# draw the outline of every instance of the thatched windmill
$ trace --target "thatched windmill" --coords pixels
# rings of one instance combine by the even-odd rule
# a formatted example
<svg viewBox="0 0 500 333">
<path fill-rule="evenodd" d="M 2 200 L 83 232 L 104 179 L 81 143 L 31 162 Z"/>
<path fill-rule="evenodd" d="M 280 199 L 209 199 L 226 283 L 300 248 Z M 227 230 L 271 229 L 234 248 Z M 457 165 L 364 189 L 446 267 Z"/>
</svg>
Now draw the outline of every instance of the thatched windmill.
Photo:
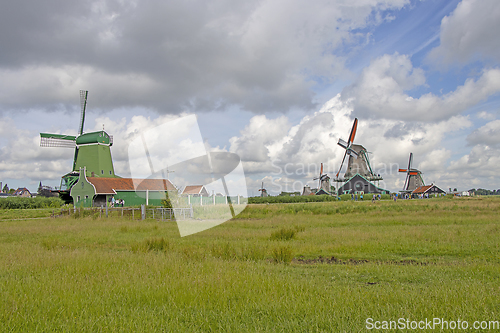
<svg viewBox="0 0 500 333">
<path fill-rule="evenodd" d="M 80 90 L 81 110 L 79 129 L 76 136 L 56 134 L 40 133 L 41 140 L 40 147 L 51 147 L 74 148 L 75 150 L 72 171 L 62 177 L 60 189 L 58 191 L 63 200 L 69 202 L 73 199 L 69 195 L 71 187 L 78 181 L 80 168 L 85 168 L 87 177 L 116 177 L 115 174 L 110 149 L 113 143 L 113 138 L 103 130 L 95 132 L 84 133 L 84 125 L 87 103 L 88 91 Z"/>
<path fill-rule="evenodd" d="M 336 181 L 341 181 L 339 182 L 347 181 L 358 174 L 370 181 L 378 180 L 382 180 L 381 176 L 374 173 L 371 167 L 369 159 L 368 152 L 364 146 L 353 143 L 356 134 L 358 122 L 356 117 L 347 142 L 339 138 L 338 145 L 346 150 L 339 169 L 336 175 Z M 343 178 L 338 178 L 347 154 L 349 156 L 347 168 Z"/>
<path fill-rule="evenodd" d="M 330 178 L 327 174 L 323 174 L 323 163 L 321 163 L 320 172 L 318 177 L 313 178 L 313 180 L 319 180 L 318 189 L 316 193 L 318 195 L 322 194 L 326 194 L 330 195 L 331 188 L 330 187 Z"/>
<path fill-rule="evenodd" d="M 413 157 L 413 153 L 410 153 L 410 155 L 407 169 L 399 169 L 399 172 L 406 173 L 406 177 L 404 187 L 402 191 L 400 192 L 412 192 L 419 187 L 424 186 L 425 186 L 422 175 L 421 171 L 418 170 L 412 167 Z"/>
</svg>

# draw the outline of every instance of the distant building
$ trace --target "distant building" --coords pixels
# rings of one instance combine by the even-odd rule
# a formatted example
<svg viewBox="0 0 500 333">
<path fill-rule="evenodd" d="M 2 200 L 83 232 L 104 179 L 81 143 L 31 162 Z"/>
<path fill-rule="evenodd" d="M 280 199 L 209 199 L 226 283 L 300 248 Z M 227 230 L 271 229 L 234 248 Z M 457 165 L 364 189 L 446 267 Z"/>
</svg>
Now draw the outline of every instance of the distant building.
<svg viewBox="0 0 500 333">
<path fill-rule="evenodd" d="M 41 182 L 40 181 L 37 193 L 38 196 L 49 197 L 57 197 L 58 195 L 58 193 L 52 190 L 54 190 L 52 187 L 44 185 L 43 186 Z"/>
<path fill-rule="evenodd" d="M 4 198 L 11 197 L 11 194 L 7 193 L 0 192 L 0 198 Z"/>
<path fill-rule="evenodd" d="M 203 185 L 189 185 L 185 187 L 181 195 L 187 196 L 188 195 L 195 196 L 193 197 L 201 196 L 208 197 L 209 195 L 208 191 L 206 189 Z"/>
<path fill-rule="evenodd" d="M 310 186 L 309 185 L 305 185 L 303 189 L 302 194 L 303 196 L 314 195 L 314 194 L 311 190 Z"/>
<path fill-rule="evenodd" d="M 27 188 L 23 187 L 25 188 L 18 188 L 13 194 L 13 196 L 26 197 L 32 197 L 31 193 L 30 192 Z"/>
</svg>

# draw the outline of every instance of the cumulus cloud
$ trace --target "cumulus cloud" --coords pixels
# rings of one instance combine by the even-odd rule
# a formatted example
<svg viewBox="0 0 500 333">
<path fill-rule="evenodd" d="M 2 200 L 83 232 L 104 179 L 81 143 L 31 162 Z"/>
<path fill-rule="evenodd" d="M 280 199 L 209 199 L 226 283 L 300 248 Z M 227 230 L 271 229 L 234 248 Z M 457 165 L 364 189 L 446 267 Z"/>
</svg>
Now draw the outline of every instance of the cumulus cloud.
<svg viewBox="0 0 500 333">
<path fill-rule="evenodd" d="M 431 122 L 444 120 L 461 113 L 480 102 L 500 92 L 500 70 L 494 68 L 485 70 L 477 80 L 467 79 L 463 85 L 458 86 L 456 90 L 442 96 L 438 96 L 431 93 L 425 94 L 419 97 L 412 97 L 407 91 L 425 84 L 425 77 L 422 69 L 414 68 L 408 56 L 396 54 L 390 55 L 385 55 L 374 60 L 363 71 L 355 83 L 345 88 L 342 92 L 343 101 L 351 102 L 355 110 L 355 114 L 367 118 L 380 118 L 413 121 Z"/>
<path fill-rule="evenodd" d="M 248 160 L 244 157 L 254 153 L 255 147 L 240 145 L 232 145 L 230 149 L 241 154 L 247 174 L 263 175 L 265 181 L 276 188 L 287 188 L 295 191 L 302 185 L 317 186 L 313 178 L 318 176 L 321 163 L 324 163 L 324 171 L 333 178 L 340 166 L 344 151 L 337 143 L 339 138 L 347 139 L 352 126 L 354 111 L 351 104 L 342 100 L 341 96 L 337 95 L 323 106 L 320 110 L 311 115 L 305 116 L 299 124 L 279 133 L 275 130 L 266 142 L 260 141 L 261 148 L 258 162 Z M 446 172 L 446 166 L 451 156 L 451 150 L 442 147 L 443 140 L 449 133 L 469 127 L 473 125 L 467 116 L 454 116 L 449 119 L 434 123 L 416 122 L 405 123 L 400 121 L 383 119 L 374 120 L 360 119 L 357 133 L 354 143 L 363 145 L 369 152 L 370 163 L 375 173 L 381 174 L 385 180 L 379 184 L 395 191 L 403 186 L 404 178 L 397 171 L 399 167 L 406 167 L 410 151 L 414 153 L 414 167 L 420 168 L 429 177 L 429 181 L 438 181 Z M 257 115 L 250 123 L 254 125 L 251 130 L 257 137 L 259 133 L 266 133 L 277 122 Z M 233 143 L 251 141 L 248 132 L 242 132 L 242 136 L 232 138 Z"/>
<path fill-rule="evenodd" d="M 489 146 L 500 146 L 500 120 L 494 120 L 479 128 L 475 130 L 467 136 L 467 142 L 472 145 L 483 144 Z"/>
<path fill-rule="evenodd" d="M 223 109 L 231 104 L 260 114 L 270 110 L 284 111 L 296 107 L 308 109 L 314 108 L 312 86 L 316 82 L 330 82 L 345 72 L 345 57 L 337 55 L 338 49 L 352 42 L 360 32 L 354 30 L 381 23 L 384 10 L 401 9 L 409 0 L 332 1 L 322 0 L 311 3 L 277 0 L 235 3 L 229 0 L 177 2 L 103 0 L 74 3 L 16 1 L 5 5 L 0 15 L 0 43 L 3 47 L 0 57 L 0 100 L 3 108 L 28 109 L 36 106 L 53 107 L 59 103 L 71 102 L 76 91 L 83 88 L 92 91 L 94 105 L 99 108 L 141 105 L 165 113 Z"/>
<path fill-rule="evenodd" d="M 500 29 L 500 6 L 497 0 L 463 0 L 457 6 L 453 13 L 443 18 L 441 23 L 440 40 L 440 45 L 433 50 L 429 55 L 431 59 L 438 60 L 448 64 L 456 62 L 464 63 L 478 59 L 489 59 L 500 60 L 500 40 L 497 33 Z"/>
</svg>

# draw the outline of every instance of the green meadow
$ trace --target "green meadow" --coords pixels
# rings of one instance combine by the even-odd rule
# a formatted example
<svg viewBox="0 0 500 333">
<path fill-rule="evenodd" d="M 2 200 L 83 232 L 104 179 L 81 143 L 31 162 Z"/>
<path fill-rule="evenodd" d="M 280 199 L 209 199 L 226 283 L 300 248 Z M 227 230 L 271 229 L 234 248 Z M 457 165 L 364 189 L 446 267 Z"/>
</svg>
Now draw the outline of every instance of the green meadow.
<svg viewBox="0 0 500 333">
<path fill-rule="evenodd" d="M 470 332 L 474 321 L 500 321 L 500 197 L 479 197 L 463 199 L 442 198 L 421 200 L 364 202 L 335 202 L 249 205 L 239 216 L 204 232 L 181 238 L 175 222 L 163 222 L 151 219 L 143 221 L 124 218 L 73 217 L 45 218 L 38 213 L 31 216 L 23 210 L 0 210 L 0 332 L 342 332 L 367 332 L 367 322 L 422 321 L 437 318 L 448 322 L 467 321 Z M 438 326 L 437 331 L 458 331 Z"/>
</svg>

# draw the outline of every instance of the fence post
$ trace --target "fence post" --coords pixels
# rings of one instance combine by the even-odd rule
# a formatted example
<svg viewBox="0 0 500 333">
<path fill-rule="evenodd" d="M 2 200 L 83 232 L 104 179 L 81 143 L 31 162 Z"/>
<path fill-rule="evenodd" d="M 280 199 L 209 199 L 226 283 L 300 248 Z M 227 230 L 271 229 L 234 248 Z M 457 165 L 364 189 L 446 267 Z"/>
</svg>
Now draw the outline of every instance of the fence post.
<svg viewBox="0 0 500 333">
<path fill-rule="evenodd" d="M 106 201 L 106 218 L 108 218 L 108 205 Z"/>
<path fill-rule="evenodd" d="M 134 220 L 135 219 L 134 214 L 135 209 L 136 208 L 132 207 L 132 220 Z"/>
<path fill-rule="evenodd" d="M 141 220 L 145 220 L 146 216 L 146 209 L 144 204 L 142 204 L 141 207 Z"/>
</svg>

